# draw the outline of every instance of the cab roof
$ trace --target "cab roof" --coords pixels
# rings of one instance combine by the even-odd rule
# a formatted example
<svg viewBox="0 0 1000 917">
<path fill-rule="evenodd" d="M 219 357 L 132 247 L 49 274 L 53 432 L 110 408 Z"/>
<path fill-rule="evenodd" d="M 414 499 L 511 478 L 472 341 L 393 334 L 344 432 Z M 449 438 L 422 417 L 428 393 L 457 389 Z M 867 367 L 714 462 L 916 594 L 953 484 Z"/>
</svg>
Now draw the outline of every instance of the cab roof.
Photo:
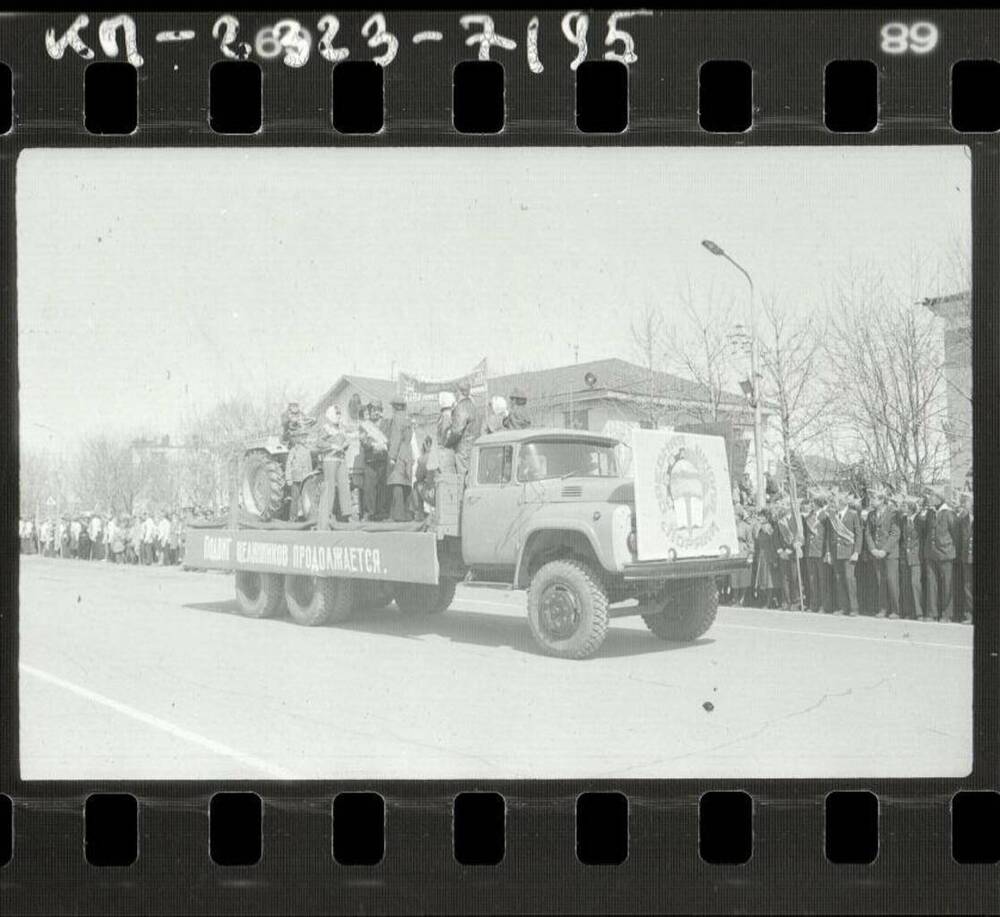
<svg viewBox="0 0 1000 917">
<path fill-rule="evenodd" d="M 611 446 L 617 445 L 621 441 L 615 437 L 591 431 L 552 427 L 545 427 L 533 428 L 529 427 L 524 429 L 510 430 L 503 430 L 495 433 L 482 435 L 476 441 L 476 445 L 502 444 L 524 442 L 538 442 L 571 441 L 592 443 L 600 445 Z"/>
</svg>

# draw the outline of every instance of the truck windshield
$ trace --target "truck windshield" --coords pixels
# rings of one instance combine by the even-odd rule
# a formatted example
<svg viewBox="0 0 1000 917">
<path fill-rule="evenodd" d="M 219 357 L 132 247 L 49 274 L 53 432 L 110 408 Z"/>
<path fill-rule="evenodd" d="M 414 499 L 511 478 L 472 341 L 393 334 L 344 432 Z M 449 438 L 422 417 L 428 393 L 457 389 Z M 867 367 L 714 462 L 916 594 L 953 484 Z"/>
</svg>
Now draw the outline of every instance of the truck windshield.
<svg viewBox="0 0 1000 917">
<path fill-rule="evenodd" d="M 519 452 L 517 478 L 521 481 L 540 480 L 546 478 L 580 476 L 619 477 L 615 446 L 579 440 L 560 441 L 530 442 L 522 445 Z"/>
</svg>

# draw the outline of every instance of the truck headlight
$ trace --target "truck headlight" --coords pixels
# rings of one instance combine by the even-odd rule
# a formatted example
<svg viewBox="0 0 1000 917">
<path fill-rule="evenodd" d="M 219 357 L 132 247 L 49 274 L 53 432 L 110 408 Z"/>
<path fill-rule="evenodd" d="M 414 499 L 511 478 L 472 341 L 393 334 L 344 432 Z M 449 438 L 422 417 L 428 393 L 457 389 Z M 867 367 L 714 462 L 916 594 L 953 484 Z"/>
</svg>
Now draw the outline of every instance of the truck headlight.
<svg viewBox="0 0 1000 917">
<path fill-rule="evenodd" d="M 635 538 L 633 527 L 633 513 L 631 507 L 624 505 L 618 505 L 613 512 L 612 521 L 612 547 L 614 560 L 618 569 L 623 569 L 625 564 L 633 559 Z"/>
</svg>

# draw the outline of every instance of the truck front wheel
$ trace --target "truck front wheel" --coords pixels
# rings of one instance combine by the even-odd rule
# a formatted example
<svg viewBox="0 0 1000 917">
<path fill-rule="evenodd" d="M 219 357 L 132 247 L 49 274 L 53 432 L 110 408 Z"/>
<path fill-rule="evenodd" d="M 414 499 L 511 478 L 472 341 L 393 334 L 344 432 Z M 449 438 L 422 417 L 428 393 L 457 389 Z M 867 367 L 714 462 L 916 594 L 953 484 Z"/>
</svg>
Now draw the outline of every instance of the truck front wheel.
<svg viewBox="0 0 1000 917">
<path fill-rule="evenodd" d="M 535 573 L 528 588 L 527 605 L 529 622 L 535 639 L 547 653 L 558 657 L 580 659 L 592 655 L 604 642 L 608 625 L 608 600 L 605 590 L 591 569 L 583 563 L 572 560 L 557 560 L 545 564 Z"/>
<path fill-rule="evenodd" d="M 237 600 L 241 614 L 250 617 L 259 618 L 274 617 L 281 610 L 284 599 L 283 578 L 280 574 L 262 573 L 250 571 L 240 571 L 235 574 L 235 588 Z"/>
<path fill-rule="evenodd" d="M 667 587 L 658 599 L 656 611 L 643 613 L 642 617 L 649 630 L 661 639 L 676 642 L 688 642 L 698 639 L 710 629 L 716 617 L 718 606 L 718 590 L 714 577 L 694 580 L 682 581 Z"/>
<path fill-rule="evenodd" d="M 319 626 L 334 622 L 341 622 L 347 620 L 352 612 L 353 600 L 352 582 L 341 578 L 320 578 L 302 575 L 285 575 L 284 592 L 290 615 L 298 623 L 305 626 Z"/>
</svg>

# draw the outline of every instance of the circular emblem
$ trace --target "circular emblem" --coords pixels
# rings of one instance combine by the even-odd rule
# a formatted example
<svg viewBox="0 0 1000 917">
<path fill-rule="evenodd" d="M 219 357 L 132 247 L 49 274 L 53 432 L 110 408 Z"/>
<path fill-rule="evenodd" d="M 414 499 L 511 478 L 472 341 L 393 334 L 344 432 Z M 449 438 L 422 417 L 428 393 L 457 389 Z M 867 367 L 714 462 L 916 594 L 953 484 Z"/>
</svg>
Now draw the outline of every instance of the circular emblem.
<svg viewBox="0 0 1000 917">
<path fill-rule="evenodd" d="M 718 531 L 717 518 L 718 488 L 714 473 L 706 456 L 699 446 L 688 444 L 682 434 L 667 440 L 657 457 L 655 473 L 655 495 L 660 509 L 661 527 L 668 540 L 680 550 L 690 550 L 702 548 L 711 541 Z"/>
</svg>

